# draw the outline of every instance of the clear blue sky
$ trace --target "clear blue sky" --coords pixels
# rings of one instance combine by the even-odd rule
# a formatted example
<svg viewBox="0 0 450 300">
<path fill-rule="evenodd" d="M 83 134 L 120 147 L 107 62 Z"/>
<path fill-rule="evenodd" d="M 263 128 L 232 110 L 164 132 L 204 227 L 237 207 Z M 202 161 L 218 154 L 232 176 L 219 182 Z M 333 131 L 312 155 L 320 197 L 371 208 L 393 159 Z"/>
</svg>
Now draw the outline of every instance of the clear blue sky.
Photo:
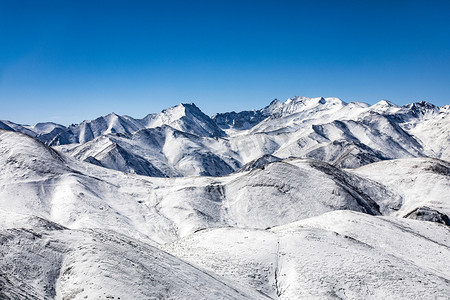
<svg viewBox="0 0 450 300">
<path fill-rule="evenodd" d="M 450 1 L 348 1 L 266 1 L 262 0 L 158 1 L 94 1 L 0 0 L 0 118 L 20 123 L 35 123 L 39 121 L 52 121 L 64 124 L 76 123 L 112 112 L 139 117 L 182 102 L 195 102 L 206 114 L 263 107 L 275 98 L 282 100 L 295 95 L 308 96 L 335 96 L 347 101 L 360 101 L 374 103 L 384 98 L 399 104 L 426 100 L 438 105 L 450 104 Z"/>
</svg>

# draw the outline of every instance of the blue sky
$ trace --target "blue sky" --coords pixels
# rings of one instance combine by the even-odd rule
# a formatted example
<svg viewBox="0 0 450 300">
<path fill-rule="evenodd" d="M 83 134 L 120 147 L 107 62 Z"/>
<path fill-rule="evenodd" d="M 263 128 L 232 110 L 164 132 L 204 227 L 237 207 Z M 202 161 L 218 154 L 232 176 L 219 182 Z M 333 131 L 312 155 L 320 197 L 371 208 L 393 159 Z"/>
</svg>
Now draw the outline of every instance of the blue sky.
<svg viewBox="0 0 450 300">
<path fill-rule="evenodd" d="M 0 0 L 0 119 L 32 124 L 42 120 L 65 124 L 76 123 L 112 112 L 139 117 L 182 102 L 194 102 L 207 114 L 264 107 L 274 98 L 284 100 L 294 95 L 309 96 L 339 97 L 345 101 L 361 101 L 373 103 L 385 98 L 400 105 L 424 99 L 438 105 L 450 104 L 450 1 L 349 1 L 265 1 L 235 0 L 185 1 L 82 1 L 10 1 Z"/>
</svg>

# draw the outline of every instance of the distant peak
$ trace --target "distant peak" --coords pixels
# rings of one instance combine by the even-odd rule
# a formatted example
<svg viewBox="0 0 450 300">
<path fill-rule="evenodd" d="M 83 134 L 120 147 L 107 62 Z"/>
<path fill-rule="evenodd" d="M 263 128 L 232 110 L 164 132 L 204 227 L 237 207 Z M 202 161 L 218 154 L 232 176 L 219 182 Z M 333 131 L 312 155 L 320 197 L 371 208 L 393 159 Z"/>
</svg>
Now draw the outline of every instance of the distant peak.
<svg viewBox="0 0 450 300">
<path fill-rule="evenodd" d="M 375 105 L 380 106 L 396 107 L 397 107 L 397 105 L 387 100 L 384 99 L 380 101 L 375 104 Z"/>
<path fill-rule="evenodd" d="M 293 102 L 304 102 L 309 100 L 312 99 L 307 97 L 301 96 L 294 96 L 294 97 L 287 99 L 285 103 L 287 104 Z"/>
<path fill-rule="evenodd" d="M 179 104 L 169 108 L 163 110 L 163 111 L 177 109 L 198 109 L 198 108 L 195 104 L 191 102 L 192 103 L 179 103 Z"/>
<path fill-rule="evenodd" d="M 326 97 L 328 98 L 322 97 L 316 97 L 312 98 L 301 96 L 296 96 L 292 98 L 290 98 L 284 103 L 287 104 L 291 104 L 289 103 L 296 104 L 303 104 L 308 106 L 310 105 L 314 105 L 318 104 L 323 105 L 327 104 L 331 105 L 344 104 L 346 103 L 344 102 L 338 98 L 334 97 Z"/>
<path fill-rule="evenodd" d="M 421 101 L 416 103 L 414 103 L 421 106 L 430 107 L 435 107 L 435 105 L 429 102 L 425 101 Z"/>
<path fill-rule="evenodd" d="M 191 102 L 192 103 L 181 103 L 177 106 L 184 110 L 185 114 L 191 113 L 192 114 L 203 114 L 203 113 L 195 104 Z"/>
<path fill-rule="evenodd" d="M 411 103 L 404 106 L 405 107 L 411 109 L 417 109 L 421 108 L 426 109 L 433 109 L 437 107 L 431 103 L 430 103 L 426 101 L 418 101 L 420 102 Z"/>
<path fill-rule="evenodd" d="M 198 109 L 198 107 L 194 104 L 196 103 L 191 102 L 189 103 L 180 103 L 179 105 L 184 107 L 187 108 L 191 108 Z"/>
<path fill-rule="evenodd" d="M 276 97 L 275 99 L 271 101 L 269 105 L 274 105 L 280 103 L 281 103 Z"/>
<path fill-rule="evenodd" d="M 269 105 L 260 110 L 263 114 L 272 114 L 281 109 L 283 109 L 282 108 L 284 104 L 280 101 L 277 99 L 275 99 L 271 101 Z M 253 109 L 252 111 L 254 111 Z"/>
<path fill-rule="evenodd" d="M 274 108 L 279 107 L 283 105 L 283 103 L 277 99 L 274 99 L 274 101 L 273 99 L 267 107 L 268 108 Z"/>
<path fill-rule="evenodd" d="M 108 117 L 119 117 L 119 115 L 114 112 L 112 112 L 107 115 L 105 116 Z"/>
<path fill-rule="evenodd" d="M 206 116 L 208 118 L 194 103 L 181 103 L 177 105 L 163 110 L 162 113 L 167 115 L 171 115 L 174 117 L 181 118 L 179 117 L 185 116 L 192 115 L 203 118 Z"/>
<path fill-rule="evenodd" d="M 329 97 L 325 98 L 321 97 L 323 99 L 327 101 L 328 102 L 336 103 L 340 103 L 345 104 L 345 102 L 339 98 L 335 97 Z"/>
</svg>

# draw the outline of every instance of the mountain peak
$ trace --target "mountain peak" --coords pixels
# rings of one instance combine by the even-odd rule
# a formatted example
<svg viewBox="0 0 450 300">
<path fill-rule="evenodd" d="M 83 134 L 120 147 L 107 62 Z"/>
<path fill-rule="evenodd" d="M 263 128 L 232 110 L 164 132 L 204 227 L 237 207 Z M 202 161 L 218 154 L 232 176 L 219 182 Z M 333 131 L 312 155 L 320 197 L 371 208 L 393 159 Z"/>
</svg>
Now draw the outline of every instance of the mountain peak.
<svg viewBox="0 0 450 300">
<path fill-rule="evenodd" d="M 268 106 L 264 107 L 261 111 L 264 115 L 270 115 L 275 113 L 282 109 L 282 108 L 284 105 L 285 104 L 277 99 L 273 99 Z"/>
<path fill-rule="evenodd" d="M 397 109 L 400 107 L 395 104 L 387 100 L 384 100 L 384 99 L 376 103 L 370 107 L 371 110 L 379 112 L 383 112 L 392 111 L 392 109 Z"/>
<path fill-rule="evenodd" d="M 311 98 L 306 97 L 302 96 L 295 96 L 291 98 L 288 98 L 285 102 L 285 104 L 296 103 L 305 102 L 311 99 Z"/>
<path fill-rule="evenodd" d="M 206 136 L 210 137 L 215 136 L 221 136 L 225 134 L 210 117 L 205 114 L 193 103 L 182 103 L 164 110 L 158 114 L 151 114 L 144 118 L 145 127 L 149 128 L 161 126 L 165 124 L 169 125 L 178 130 L 197 135 L 198 136 Z"/>
<path fill-rule="evenodd" d="M 412 103 L 402 106 L 402 111 L 405 113 L 410 113 L 414 115 L 415 116 L 429 116 L 439 112 L 439 107 L 436 106 L 428 102 L 424 101 L 423 101 Z"/>
<path fill-rule="evenodd" d="M 182 103 L 180 104 L 186 107 L 190 107 L 199 108 L 194 104 L 196 103 L 191 102 L 189 103 Z"/>
<path fill-rule="evenodd" d="M 315 110 L 313 111 L 322 110 L 337 109 L 345 105 L 343 101 L 338 98 L 334 98 L 332 97 L 328 98 L 320 97 L 311 98 L 305 97 L 301 97 L 295 96 L 297 97 L 290 98 L 284 103 L 284 107 L 282 109 L 282 114 L 285 115 L 301 112 L 309 110 Z"/>
<path fill-rule="evenodd" d="M 397 105 L 387 100 L 384 99 L 380 101 L 375 104 L 376 105 L 384 106 L 393 107 L 398 107 Z"/>
<path fill-rule="evenodd" d="M 416 102 L 404 105 L 404 107 L 411 109 L 434 109 L 437 107 L 431 103 L 430 103 L 426 101 L 418 101 L 420 102 Z"/>
<path fill-rule="evenodd" d="M 277 104 L 282 103 L 276 98 L 270 102 L 269 106 L 275 105 L 279 105 Z"/>
<path fill-rule="evenodd" d="M 119 115 L 114 112 L 112 112 L 108 114 L 104 117 L 121 117 Z"/>
<path fill-rule="evenodd" d="M 316 97 L 312 98 L 301 96 L 295 96 L 286 100 L 285 105 L 294 104 L 314 105 L 321 104 L 329 104 L 333 105 L 338 104 L 344 104 L 344 102 L 340 99 L 336 97 L 326 97 L 328 98 L 322 97 Z"/>
<path fill-rule="evenodd" d="M 181 103 L 175 106 L 162 110 L 161 113 L 162 115 L 167 116 L 162 118 L 169 120 L 179 119 L 185 117 L 191 116 L 195 116 L 199 118 L 209 118 L 209 116 L 208 116 L 201 111 L 194 103 Z M 148 116 L 154 116 L 158 114 L 156 114 L 152 114 Z"/>
</svg>

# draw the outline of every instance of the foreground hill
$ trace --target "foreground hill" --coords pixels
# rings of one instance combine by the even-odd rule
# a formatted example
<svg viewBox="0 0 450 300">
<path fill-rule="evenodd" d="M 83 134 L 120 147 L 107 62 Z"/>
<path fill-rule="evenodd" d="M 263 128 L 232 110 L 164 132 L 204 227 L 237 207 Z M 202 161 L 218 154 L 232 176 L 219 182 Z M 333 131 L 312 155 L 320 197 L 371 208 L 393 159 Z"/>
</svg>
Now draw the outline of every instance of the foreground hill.
<svg viewBox="0 0 450 300">
<path fill-rule="evenodd" d="M 7 299 L 135 299 L 268 299 L 262 294 L 254 290 L 203 271 L 152 246 L 111 231 L 85 229 L 81 230 L 70 230 L 54 223 L 38 218 L 0 212 L 3 223 L 0 229 L 0 255 L 2 259 L 0 265 L 0 299 Z M 5 219 L 13 220 L 5 223 Z"/>
<path fill-rule="evenodd" d="M 335 211 L 312 218 L 268 230 L 225 228 L 204 230 L 171 244 L 164 246 L 165 250 L 192 263 L 230 279 L 247 284 L 275 299 L 445 299 L 450 291 L 450 264 L 443 263 L 442 258 L 450 256 L 449 228 L 439 224 L 386 217 L 376 217 L 349 211 Z"/>
</svg>

